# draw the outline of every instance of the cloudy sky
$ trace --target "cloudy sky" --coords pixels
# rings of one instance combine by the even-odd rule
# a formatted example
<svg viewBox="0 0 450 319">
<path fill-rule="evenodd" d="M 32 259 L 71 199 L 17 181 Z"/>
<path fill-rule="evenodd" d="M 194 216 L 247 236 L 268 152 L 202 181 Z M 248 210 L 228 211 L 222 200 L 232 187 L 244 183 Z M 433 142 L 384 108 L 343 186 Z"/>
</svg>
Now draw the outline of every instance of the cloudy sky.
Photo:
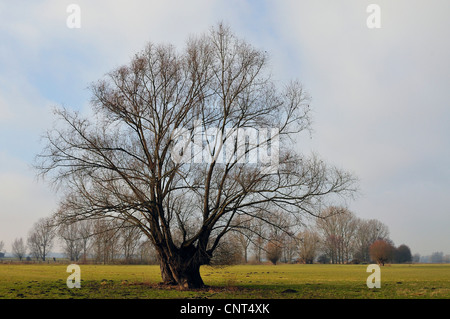
<svg viewBox="0 0 450 319">
<path fill-rule="evenodd" d="M 188 36 L 204 32 L 221 20 L 229 24 L 234 32 L 270 54 L 273 72 L 279 82 L 299 79 L 312 97 L 314 133 L 298 141 L 299 149 L 305 152 L 315 151 L 328 161 L 354 173 L 359 177 L 361 193 L 348 207 L 360 218 L 375 218 L 388 225 L 395 245 L 407 244 L 413 252 L 426 255 L 436 251 L 450 252 L 450 4 L 448 0 L 415 1 L 350 0 L 240 1 L 236 0 L 144 1 L 84 1 L 70 0 L 14 1 L 0 0 L 0 237 L 9 252 L 13 239 L 21 237 L 25 238 L 33 223 L 55 211 L 58 197 L 47 184 L 36 180 L 35 172 L 30 168 L 36 154 L 41 150 L 40 135 L 52 125 L 51 107 L 59 104 L 87 113 L 90 95 L 86 87 L 112 69 L 125 63 L 148 42 L 171 43 L 181 48 Z M 371 29 L 367 27 L 367 8 L 373 2 L 381 8 L 381 28 Z M 81 28 L 69 28 L 67 7 L 73 3 L 81 8 Z"/>
</svg>

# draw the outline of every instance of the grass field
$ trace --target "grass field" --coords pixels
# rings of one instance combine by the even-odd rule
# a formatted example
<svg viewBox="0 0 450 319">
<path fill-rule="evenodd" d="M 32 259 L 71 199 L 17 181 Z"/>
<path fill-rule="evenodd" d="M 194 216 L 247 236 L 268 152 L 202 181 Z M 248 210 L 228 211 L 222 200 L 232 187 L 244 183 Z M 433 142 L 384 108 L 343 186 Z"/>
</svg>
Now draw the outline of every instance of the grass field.
<svg viewBox="0 0 450 319">
<path fill-rule="evenodd" d="M 89 298 L 94 299 L 162 298 L 166 299 L 179 298 L 208 298 L 245 299 L 249 298 L 288 299 L 292 298 L 299 299 L 345 298 L 350 299 L 362 298 L 403 299 L 417 298 L 436 299 L 450 299 L 450 265 L 444 264 L 389 265 L 381 268 L 381 288 L 368 289 L 366 279 L 370 274 L 365 271 L 368 265 L 243 265 L 221 268 L 203 267 L 201 271 L 204 281 L 208 288 L 192 291 L 181 291 L 176 288 L 170 289 L 157 286 L 160 279 L 159 266 L 131 265 L 81 265 L 81 288 L 69 289 L 65 283 L 69 275 L 66 271 L 67 265 L 55 264 L 0 264 L 0 299 L 34 298 L 45 299 Z"/>
</svg>

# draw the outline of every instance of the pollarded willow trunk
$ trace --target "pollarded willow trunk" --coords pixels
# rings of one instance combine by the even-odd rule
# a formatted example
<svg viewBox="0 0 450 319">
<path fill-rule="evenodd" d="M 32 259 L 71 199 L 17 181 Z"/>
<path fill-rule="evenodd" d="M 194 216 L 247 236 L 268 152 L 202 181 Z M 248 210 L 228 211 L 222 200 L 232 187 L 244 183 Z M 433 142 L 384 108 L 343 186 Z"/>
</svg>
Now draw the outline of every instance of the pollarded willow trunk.
<svg viewBox="0 0 450 319">
<path fill-rule="evenodd" d="M 168 285 L 176 285 L 177 283 L 173 276 L 173 275 L 168 262 L 166 258 L 161 258 L 160 256 L 160 268 L 162 280 L 162 283 Z"/>
<path fill-rule="evenodd" d="M 200 264 L 197 262 L 193 262 L 185 261 L 178 264 L 172 265 L 173 272 L 177 282 L 178 286 L 183 289 L 194 289 L 201 288 L 205 286 L 200 274 Z"/>
<path fill-rule="evenodd" d="M 173 258 L 168 258 L 163 251 L 159 251 L 160 257 L 160 266 L 162 279 L 164 284 L 177 285 L 182 289 L 194 289 L 201 288 L 205 286 L 200 274 L 200 266 L 208 261 L 203 258 L 199 258 L 199 254 L 196 248 L 191 247 L 179 249 L 177 253 L 172 253 Z"/>
</svg>

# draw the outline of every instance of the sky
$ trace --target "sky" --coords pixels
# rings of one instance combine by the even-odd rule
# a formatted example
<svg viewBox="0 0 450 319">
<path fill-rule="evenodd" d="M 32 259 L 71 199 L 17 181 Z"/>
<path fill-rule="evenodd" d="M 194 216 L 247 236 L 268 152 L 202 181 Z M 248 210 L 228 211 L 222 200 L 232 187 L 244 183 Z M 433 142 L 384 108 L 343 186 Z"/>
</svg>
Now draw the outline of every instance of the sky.
<svg viewBox="0 0 450 319">
<path fill-rule="evenodd" d="M 43 147 L 40 137 L 53 123 L 52 107 L 65 106 L 89 115 L 90 94 L 87 87 L 113 69 L 126 63 L 149 42 L 170 43 L 182 49 L 189 35 L 203 33 L 221 21 L 229 25 L 237 35 L 270 54 L 270 66 L 280 84 L 297 78 L 312 98 L 313 120 L 313 133 L 299 139 L 297 145 L 300 152 L 316 152 L 328 162 L 354 173 L 359 179 L 360 194 L 347 205 L 359 218 L 379 220 L 388 225 L 393 243 L 409 245 L 413 254 L 429 255 L 437 250 L 450 254 L 450 63 L 450 2 L 446 0 L 384 0 L 278 0 L 268 1 L 234 0 L 146 1 L 142 0 L 114 1 L 43 0 L 37 1 L 14 1 L 0 0 L 0 237 L 9 252 L 14 238 L 26 238 L 31 227 L 39 218 L 49 216 L 57 207 L 58 195 L 49 184 L 37 179 L 32 166 L 35 157 Z M 379 6 L 380 28 L 368 28 L 367 20 L 371 20 L 373 12 L 366 10 L 371 3 Z M 66 11 L 72 3 L 80 8 L 80 28 L 69 28 L 75 11 Z"/>
</svg>

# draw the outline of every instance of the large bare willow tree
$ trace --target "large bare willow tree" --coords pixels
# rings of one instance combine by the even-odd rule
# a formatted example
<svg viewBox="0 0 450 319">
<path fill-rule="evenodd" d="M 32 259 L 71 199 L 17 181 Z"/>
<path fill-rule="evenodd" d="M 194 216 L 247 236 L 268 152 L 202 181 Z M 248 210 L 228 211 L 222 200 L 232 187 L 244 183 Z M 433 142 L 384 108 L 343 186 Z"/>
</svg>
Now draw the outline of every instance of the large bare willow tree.
<svg viewBox="0 0 450 319">
<path fill-rule="evenodd" d="M 54 110 L 59 121 L 45 135 L 46 147 L 37 158 L 38 171 L 64 192 L 57 215 L 60 221 L 69 222 L 86 219 L 111 218 L 136 226 L 151 240 L 158 254 L 163 282 L 189 288 L 204 287 L 199 270 L 201 265 L 209 263 L 225 234 L 242 229 L 243 225 L 235 221 L 253 218 L 269 221 L 271 212 L 291 214 L 298 217 L 308 214 L 315 215 L 320 204 L 332 195 L 347 196 L 354 191 L 355 178 L 348 173 L 326 164 L 315 156 L 306 157 L 295 152 L 294 144 L 297 134 L 310 128 L 309 100 L 300 83 L 294 81 L 280 88 L 271 78 L 267 53 L 257 49 L 233 34 L 227 26 L 219 24 L 203 35 L 190 38 L 181 53 L 172 46 L 150 44 L 127 65 L 116 69 L 92 85 L 92 108 L 95 115 L 90 118 L 63 108 Z"/>
</svg>

